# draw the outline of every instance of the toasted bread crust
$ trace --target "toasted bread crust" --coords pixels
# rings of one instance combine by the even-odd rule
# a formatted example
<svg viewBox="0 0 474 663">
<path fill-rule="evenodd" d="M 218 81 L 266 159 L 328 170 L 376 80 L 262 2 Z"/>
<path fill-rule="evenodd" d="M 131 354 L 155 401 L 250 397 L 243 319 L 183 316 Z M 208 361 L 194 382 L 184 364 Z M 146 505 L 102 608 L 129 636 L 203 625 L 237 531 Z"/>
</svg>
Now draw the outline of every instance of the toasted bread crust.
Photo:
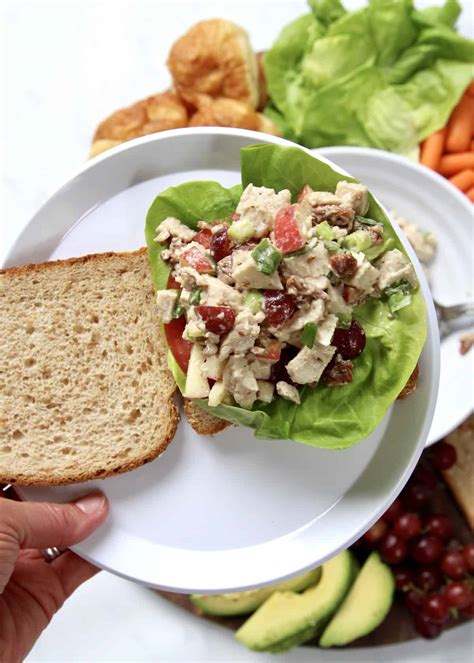
<svg viewBox="0 0 474 663">
<path fill-rule="evenodd" d="M 207 436 L 215 434 L 222 431 L 233 424 L 222 419 L 220 419 L 206 412 L 193 403 L 193 401 L 189 399 L 184 399 L 183 407 L 188 420 L 192 427 L 198 434 Z"/>
<path fill-rule="evenodd" d="M 454 466 L 448 470 L 443 471 L 443 476 L 450 488 L 458 504 L 464 513 L 467 520 L 472 530 L 474 531 L 474 417 L 472 414 L 468 419 L 455 430 L 446 437 L 446 441 L 456 449 L 457 456 L 457 460 Z"/>
</svg>

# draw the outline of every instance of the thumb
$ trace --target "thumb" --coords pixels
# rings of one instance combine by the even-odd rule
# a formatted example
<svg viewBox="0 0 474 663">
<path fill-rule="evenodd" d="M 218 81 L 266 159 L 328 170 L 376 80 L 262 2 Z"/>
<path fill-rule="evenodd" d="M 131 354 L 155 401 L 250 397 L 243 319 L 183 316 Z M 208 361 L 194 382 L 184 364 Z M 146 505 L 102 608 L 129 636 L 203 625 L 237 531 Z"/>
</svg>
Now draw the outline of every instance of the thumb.
<svg viewBox="0 0 474 663">
<path fill-rule="evenodd" d="M 104 520 L 108 512 L 108 502 L 106 496 L 100 493 L 92 493 L 81 498 L 74 503 L 66 504 L 34 503 L 16 502 L 5 499 L 0 500 L 0 536 L 8 536 L 16 540 L 20 548 L 41 548 L 54 547 L 63 548 L 77 543 L 91 534 Z"/>
</svg>

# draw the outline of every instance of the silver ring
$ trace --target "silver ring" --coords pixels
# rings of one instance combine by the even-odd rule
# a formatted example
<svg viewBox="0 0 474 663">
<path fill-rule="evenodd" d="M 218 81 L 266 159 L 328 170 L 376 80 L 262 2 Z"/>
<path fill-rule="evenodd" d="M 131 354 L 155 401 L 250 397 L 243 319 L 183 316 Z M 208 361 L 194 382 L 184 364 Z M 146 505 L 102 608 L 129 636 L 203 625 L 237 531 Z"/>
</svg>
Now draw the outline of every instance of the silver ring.
<svg viewBox="0 0 474 663">
<path fill-rule="evenodd" d="M 52 562 L 65 552 L 65 550 L 61 550 L 56 547 L 51 547 L 49 548 L 45 548 L 40 551 L 44 558 L 47 563 L 51 563 Z"/>
</svg>

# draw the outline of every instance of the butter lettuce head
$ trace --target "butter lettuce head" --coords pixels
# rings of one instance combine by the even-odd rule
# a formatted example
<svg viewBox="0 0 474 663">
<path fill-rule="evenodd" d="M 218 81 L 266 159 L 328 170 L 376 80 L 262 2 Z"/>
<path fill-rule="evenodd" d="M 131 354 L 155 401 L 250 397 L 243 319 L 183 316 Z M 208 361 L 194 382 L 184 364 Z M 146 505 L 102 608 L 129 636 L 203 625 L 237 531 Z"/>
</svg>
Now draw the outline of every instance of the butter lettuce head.
<svg viewBox="0 0 474 663">
<path fill-rule="evenodd" d="M 447 0 L 444 5 L 416 11 L 411 0 L 369 0 L 368 7 L 349 13 L 338 0 L 310 0 L 312 13 L 298 19 L 286 27 L 265 57 L 265 70 L 271 101 L 265 112 L 280 126 L 283 136 L 312 148 L 328 145 L 354 145 L 367 146 L 413 155 L 420 141 L 446 124 L 452 110 L 470 81 L 473 73 L 474 43 L 457 34 L 453 27 L 460 10 L 457 0 Z"/>
<path fill-rule="evenodd" d="M 363 325 L 367 340 L 365 350 L 354 362 L 353 383 L 332 388 L 321 384 L 315 388 L 305 387 L 301 390 L 301 406 L 278 397 L 269 405 L 257 401 L 251 410 L 229 405 L 209 407 L 206 401 L 197 401 L 201 408 L 233 423 L 253 428 L 257 438 L 287 439 L 313 446 L 338 449 L 351 446 L 371 433 L 399 394 L 415 367 L 426 337 L 425 307 L 421 293 L 417 290 L 413 292 L 412 303 L 399 311 L 398 318 L 391 317 L 386 303 L 379 300 L 369 300 L 354 310 L 354 316 Z M 226 190 L 216 182 L 191 182 L 165 190 L 155 199 L 148 212 L 146 222 L 146 235 L 152 279 L 156 289 L 166 288 L 169 270 L 159 256 L 163 247 L 153 241 L 157 226 L 168 216 L 174 216 L 194 229 L 201 218 L 209 221 L 227 216 L 234 211 L 242 190 L 241 185 Z M 338 181 L 350 179 L 340 175 L 329 166 L 298 148 L 269 145 L 258 145 L 241 149 L 242 187 L 251 184 L 279 189 L 289 188 L 295 200 L 305 183 L 317 190 L 334 191 Z M 368 215 L 384 226 L 384 249 L 395 247 L 404 250 L 388 219 L 371 196 Z M 182 392 L 184 388 L 185 376 L 169 352 L 170 367 Z"/>
</svg>

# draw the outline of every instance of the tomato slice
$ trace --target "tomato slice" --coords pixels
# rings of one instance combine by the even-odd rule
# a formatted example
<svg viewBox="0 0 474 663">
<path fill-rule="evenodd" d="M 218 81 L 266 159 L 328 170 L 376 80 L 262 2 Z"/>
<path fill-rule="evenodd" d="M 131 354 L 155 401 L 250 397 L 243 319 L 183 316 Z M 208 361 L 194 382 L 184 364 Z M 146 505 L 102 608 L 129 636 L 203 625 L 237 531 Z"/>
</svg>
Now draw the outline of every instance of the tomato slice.
<svg viewBox="0 0 474 663">
<path fill-rule="evenodd" d="M 212 233 L 209 228 L 204 228 L 195 236 L 194 240 L 200 244 L 205 248 L 208 249 L 211 247 Z"/>
<path fill-rule="evenodd" d="M 275 219 L 274 228 L 275 244 L 280 251 L 285 254 L 296 251 L 304 247 L 305 243 L 305 239 L 301 234 L 295 217 L 296 205 L 292 205 L 288 207 L 282 208 L 277 212 Z"/>
<path fill-rule="evenodd" d="M 233 328 L 236 316 L 235 310 L 230 307 L 222 306 L 215 306 L 197 305 L 195 310 L 205 323 L 207 331 L 220 335 L 227 333 Z"/>
<path fill-rule="evenodd" d="M 167 344 L 174 358 L 181 369 L 185 374 L 187 372 L 191 351 L 192 343 L 183 339 L 182 336 L 187 322 L 184 315 L 164 325 Z"/>
<path fill-rule="evenodd" d="M 183 339 L 182 336 L 187 322 L 184 315 L 164 325 L 165 335 L 168 346 L 174 358 L 183 372 L 187 373 L 188 366 L 191 352 L 192 343 Z M 167 283 L 167 289 L 181 289 L 180 285 L 170 273 Z"/>
<path fill-rule="evenodd" d="M 214 267 L 205 255 L 201 250 L 194 246 L 183 253 L 180 258 L 180 262 L 195 269 L 201 273 L 208 273 L 214 271 Z"/>
</svg>

